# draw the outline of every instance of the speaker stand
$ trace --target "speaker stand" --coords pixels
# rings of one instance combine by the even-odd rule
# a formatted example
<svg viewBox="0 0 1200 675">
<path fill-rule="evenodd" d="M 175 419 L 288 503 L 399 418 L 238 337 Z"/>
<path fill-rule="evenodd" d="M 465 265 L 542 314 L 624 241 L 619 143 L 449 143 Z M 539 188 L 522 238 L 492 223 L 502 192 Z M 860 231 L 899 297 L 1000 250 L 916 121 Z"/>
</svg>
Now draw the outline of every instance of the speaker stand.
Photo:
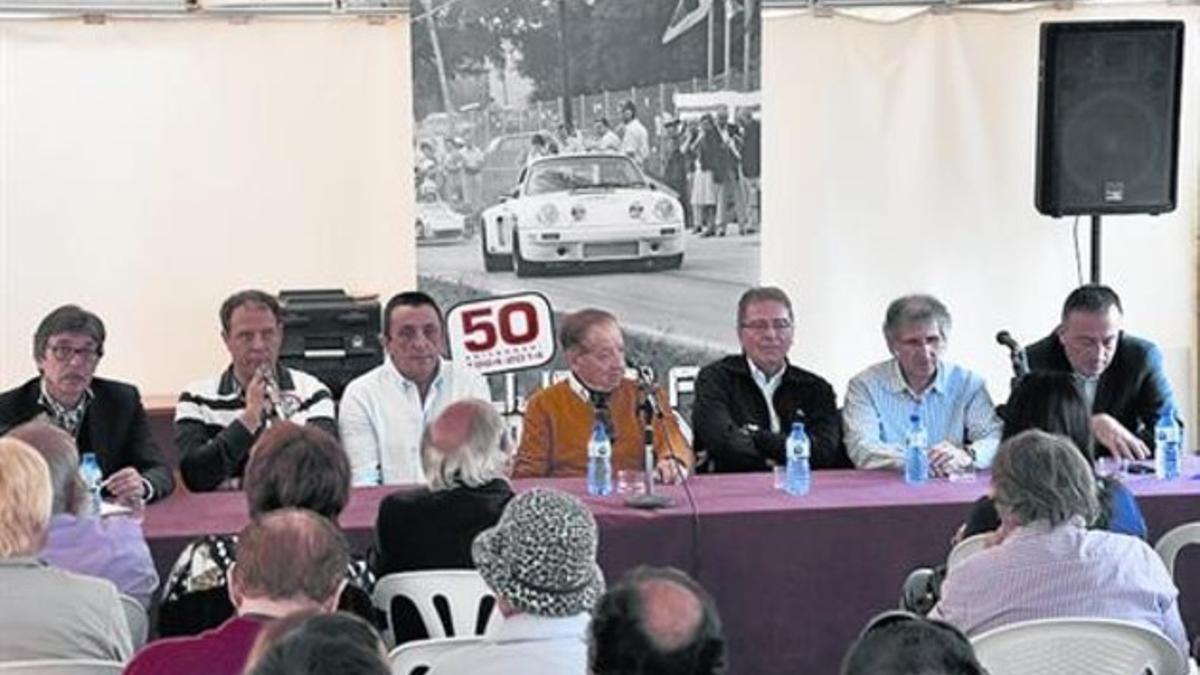
<svg viewBox="0 0 1200 675">
<path fill-rule="evenodd" d="M 1090 263 L 1090 283 L 1098 285 L 1101 281 L 1101 233 L 1102 229 L 1101 216 L 1097 214 L 1090 215 L 1091 220 Z"/>
</svg>

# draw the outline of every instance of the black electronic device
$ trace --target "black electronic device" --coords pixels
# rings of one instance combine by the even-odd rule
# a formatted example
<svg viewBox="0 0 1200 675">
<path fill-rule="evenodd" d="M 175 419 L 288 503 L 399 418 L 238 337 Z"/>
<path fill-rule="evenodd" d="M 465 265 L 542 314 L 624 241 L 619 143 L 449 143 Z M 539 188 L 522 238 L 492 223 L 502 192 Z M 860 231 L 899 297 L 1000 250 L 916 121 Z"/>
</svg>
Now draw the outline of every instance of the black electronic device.
<svg viewBox="0 0 1200 675">
<path fill-rule="evenodd" d="M 285 366 L 306 372 L 318 378 L 329 387 L 335 399 L 340 399 L 342 391 L 351 380 L 382 363 L 383 353 L 379 338 L 381 331 L 381 306 L 377 296 L 354 298 L 339 289 L 289 290 L 279 292 L 284 334 L 279 361 Z"/>
<path fill-rule="evenodd" d="M 1180 21 L 1047 22 L 1041 25 L 1035 203 L 1039 212 L 1050 216 L 1122 214 L 1161 214 L 1176 208 L 1184 23 Z"/>
</svg>

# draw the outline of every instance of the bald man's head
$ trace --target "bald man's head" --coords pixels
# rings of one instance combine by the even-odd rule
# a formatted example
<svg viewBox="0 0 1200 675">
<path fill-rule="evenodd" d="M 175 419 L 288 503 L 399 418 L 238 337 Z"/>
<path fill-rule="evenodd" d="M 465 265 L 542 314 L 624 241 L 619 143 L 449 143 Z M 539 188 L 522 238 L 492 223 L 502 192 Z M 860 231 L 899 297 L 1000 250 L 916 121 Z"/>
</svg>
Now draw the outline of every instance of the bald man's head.
<svg viewBox="0 0 1200 675">
<path fill-rule="evenodd" d="M 6 435 L 24 442 L 35 449 L 47 463 L 50 473 L 53 496 L 52 509 L 54 514 L 69 513 L 78 513 L 84 508 L 86 500 L 86 489 L 79 477 L 79 455 L 74 437 L 63 430 L 46 422 L 32 421 L 21 425 L 9 431 Z"/>
<path fill-rule="evenodd" d="M 592 672 L 596 675 L 632 675 L 638 673 L 661 675 L 708 675 L 725 672 L 725 649 L 719 617 L 711 597 L 685 573 L 671 568 L 640 567 L 634 570 L 608 591 L 598 604 L 591 627 L 590 656 Z"/>
</svg>

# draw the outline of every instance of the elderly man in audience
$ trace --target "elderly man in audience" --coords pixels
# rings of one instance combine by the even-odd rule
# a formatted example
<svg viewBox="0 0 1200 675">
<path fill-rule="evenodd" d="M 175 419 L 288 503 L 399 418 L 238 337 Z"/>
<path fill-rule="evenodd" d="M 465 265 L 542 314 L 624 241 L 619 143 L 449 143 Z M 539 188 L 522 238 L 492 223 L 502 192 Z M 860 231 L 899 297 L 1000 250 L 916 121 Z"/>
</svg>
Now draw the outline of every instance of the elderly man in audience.
<svg viewBox="0 0 1200 675">
<path fill-rule="evenodd" d="M 33 356 L 39 375 L 17 388 L 0 394 L 0 432 L 37 418 L 43 418 L 75 437 L 80 453 L 94 453 L 105 478 L 105 492 L 125 505 L 162 498 L 173 490 L 174 479 L 151 435 L 147 418 L 138 390 L 131 385 L 94 376 L 103 351 L 107 333 L 99 316 L 75 305 L 65 305 L 54 310 L 39 323 L 33 338 Z"/>
<path fill-rule="evenodd" d="M 265 432 L 254 446 L 245 473 L 245 494 L 250 515 L 256 517 L 279 508 L 300 508 L 314 512 L 336 523 L 350 496 L 350 471 L 344 451 L 334 438 L 318 428 L 279 422 Z M 235 612 L 228 593 L 229 574 L 240 554 L 240 542 L 232 535 L 209 535 L 189 544 L 180 555 L 163 587 L 158 626 L 160 635 L 190 635 L 218 625 Z M 341 598 L 341 607 L 368 618 L 375 616 L 369 594 L 374 580 L 362 561 L 354 561 L 342 570 L 349 583 Z"/>
<path fill-rule="evenodd" d="M 589 308 L 567 315 L 562 321 L 559 333 L 561 347 L 571 373 L 565 380 L 536 393 L 529 399 L 524 416 L 524 423 L 513 471 L 515 477 L 584 475 L 587 463 L 587 446 L 597 424 L 603 426 L 612 445 L 612 464 L 614 469 L 641 469 L 644 465 L 644 410 L 651 395 L 660 414 L 652 414 L 656 468 L 660 478 L 670 480 L 684 475 L 694 464 L 692 451 L 671 412 L 668 401 L 660 389 L 648 392 L 637 382 L 625 377 L 626 361 L 624 339 L 615 317 L 606 311 Z"/>
<path fill-rule="evenodd" d="M 803 422 L 811 443 L 811 461 L 815 468 L 851 467 L 842 445 L 841 423 L 833 387 L 820 376 L 789 363 L 787 357 L 793 343 L 794 317 L 790 298 L 780 289 L 773 286 L 747 289 L 738 302 L 737 332 L 742 348 L 741 354 L 727 356 L 702 368 L 696 382 L 696 397 L 692 417 L 697 455 L 707 453 L 717 472 L 760 471 L 785 462 L 785 443 L 794 422 Z"/>
<path fill-rule="evenodd" d="M 200 491 L 239 487 L 252 444 L 269 424 L 281 419 L 303 424 L 312 424 L 336 436 L 334 404 L 328 388 L 311 375 L 278 365 L 278 358 L 283 336 L 280 305 L 273 296 L 259 290 L 243 290 L 227 298 L 220 308 L 221 335 L 233 363 L 218 377 L 190 384 L 181 394 L 175 411 L 175 442 L 180 452 L 182 477 L 189 490 Z"/>
<path fill-rule="evenodd" d="M 947 573 L 940 600 L 930 616 L 945 619 L 972 636 L 1009 623 L 1052 617 L 1087 616 L 1135 621 L 1160 631 L 1186 656 L 1189 649 L 1177 602 L 1178 591 L 1159 556 L 1145 542 L 1134 537 L 1086 528 L 1099 511 L 1095 481 L 1088 462 L 1067 439 L 1030 429 L 1003 443 L 992 466 L 993 497 L 1002 522 L 991 547 L 971 556 Z"/>
<path fill-rule="evenodd" d="M 587 672 L 586 633 L 592 608 L 604 590 L 603 575 L 597 563 L 598 531 L 592 515 L 577 498 L 561 492 L 536 488 L 512 498 L 496 526 L 481 533 L 473 544 L 473 558 L 482 576 L 494 593 L 504 621 L 480 645 L 453 651 L 435 662 L 427 675 L 582 675 Z"/>
<path fill-rule="evenodd" d="M 1167 406 L 1174 408 L 1173 394 L 1163 369 L 1163 357 L 1157 346 L 1146 340 L 1124 333 L 1122 329 L 1123 310 L 1119 297 L 1111 288 L 1101 285 L 1084 285 L 1071 292 L 1064 302 L 1060 324 L 1053 334 L 1029 346 L 1026 351 L 1030 369 L 1072 373 L 1080 381 L 1092 415 L 1092 430 L 1104 454 L 1141 459 L 1152 455 L 1155 422 L 1162 409 Z"/>
<path fill-rule="evenodd" d="M 50 567 L 36 558 L 45 540 L 51 514 L 53 497 L 49 469 L 40 455 L 23 441 L 0 437 L 0 661 L 64 659 L 95 659 L 124 662 L 133 651 L 129 626 L 113 584 L 106 580 L 79 575 Z"/>
<path fill-rule="evenodd" d="M 52 513 L 45 544 L 39 554 L 40 559 L 58 568 L 85 575 L 107 579 L 115 584 L 119 591 L 148 606 L 159 580 L 139 519 L 122 515 L 113 515 L 102 518 L 86 513 L 88 495 L 79 475 L 79 458 L 74 439 L 64 431 L 54 426 L 39 422 L 30 422 L 10 431 L 6 436 L 25 442 L 38 451 L 48 465 L 53 496 Z"/>
<path fill-rule="evenodd" d="M 725 643 L 716 606 L 709 594 L 684 572 L 671 568 L 642 567 L 631 571 L 615 586 L 607 591 L 596 607 L 590 630 L 589 659 L 591 675 L 716 675 L 726 672 Z"/>
<path fill-rule="evenodd" d="M 445 347 L 445 328 L 442 313 L 433 298 L 423 292 L 403 292 L 391 298 L 385 307 L 382 341 L 388 356 L 384 363 L 349 383 L 340 402 L 339 419 L 342 440 L 350 457 L 354 485 L 421 483 L 425 482 L 418 443 L 427 424 L 452 402 L 468 398 L 488 400 L 491 393 L 484 377 L 475 371 L 445 359 L 442 355 Z"/>
<path fill-rule="evenodd" d="M 346 540 L 334 524 L 321 516 L 306 509 L 278 509 L 258 517 L 243 529 L 238 538 L 238 561 L 230 573 L 230 595 L 238 614 L 216 628 L 196 637 L 162 640 L 143 649 L 128 666 L 125 675 L 240 675 L 257 636 L 266 621 L 310 608 L 333 612 L 345 582 L 345 570 L 349 562 Z"/>
<path fill-rule="evenodd" d="M 987 675 L 986 671 L 978 660 L 970 643 L 964 634 L 955 627 L 940 620 L 932 620 L 907 612 L 893 610 L 872 618 L 861 635 L 850 648 L 842 664 L 840 675 Z"/>
<path fill-rule="evenodd" d="M 966 469 L 972 465 L 983 468 L 989 467 L 1001 434 L 1002 424 L 996 414 L 983 379 L 972 371 L 942 360 L 951 326 L 950 314 L 941 302 L 929 295 L 908 295 L 893 301 L 887 308 L 883 331 L 892 358 L 872 366 L 852 378 L 848 385 L 843 412 L 847 449 L 851 459 L 858 468 L 901 468 L 903 464 L 903 444 L 910 427 L 910 415 L 919 414 L 927 436 L 930 464 L 935 472 L 944 475 Z"/>
</svg>

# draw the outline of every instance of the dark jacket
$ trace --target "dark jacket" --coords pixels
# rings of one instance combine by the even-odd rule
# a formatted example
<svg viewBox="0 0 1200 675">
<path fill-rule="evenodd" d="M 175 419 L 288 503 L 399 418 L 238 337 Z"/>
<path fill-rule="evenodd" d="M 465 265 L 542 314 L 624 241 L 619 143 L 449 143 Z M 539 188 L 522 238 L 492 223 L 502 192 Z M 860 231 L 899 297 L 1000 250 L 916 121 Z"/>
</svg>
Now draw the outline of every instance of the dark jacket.
<svg viewBox="0 0 1200 675">
<path fill-rule="evenodd" d="M 752 378 L 746 356 L 741 354 L 727 356 L 703 368 L 697 377 L 692 420 L 696 453 L 706 452 L 718 472 L 739 472 L 767 470 L 770 460 L 777 464 L 784 463 L 786 438 L 794 421 L 803 421 L 811 441 L 811 461 L 813 468 L 847 468 L 852 466 L 842 443 L 841 421 L 833 388 L 821 377 L 789 364 L 773 397 L 773 406 L 780 420 L 780 433 L 771 433 L 769 413 L 763 395 Z M 756 430 L 749 430 L 746 425 L 755 425 Z"/>
<path fill-rule="evenodd" d="M 388 496 L 380 503 L 375 531 L 376 541 L 369 558 L 370 566 L 378 578 L 391 573 L 433 569 L 470 569 L 474 567 L 471 555 L 471 544 L 479 532 L 495 524 L 513 493 L 508 481 L 496 479 L 476 488 L 462 487 L 433 491 L 426 488 L 399 491 Z"/>
<path fill-rule="evenodd" d="M 153 487 L 153 499 L 160 499 L 171 493 L 174 487 L 172 471 L 165 465 L 160 451 L 152 437 L 145 410 L 136 387 L 120 382 L 93 377 L 90 387 L 94 397 L 88 407 L 78 432 L 76 440 L 80 454 L 95 453 L 103 475 L 106 477 L 130 465 L 138 470 Z M 35 377 L 19 387 L 0 394 L 0 434 L 34 418 L 46 411 L 38 403 L 40 395 L 40 377 Z"/>
<path fill-rule="evenodd" d="M 1139 437 L 1153 452 L 1154 446 L 1154 427 L 1164 402 L 1175 405 L 1170 385 L 1163 370 L 1161 353 L 1153 343 L 1121 332 L 1112 361 L 1100 375 L 1092 408 L 1093 414 L 1105 413 L 1117 419 L 1125 428 Z M 1050 335 L 1026 348 L 1030 371 L 1045 370 L 1069 373 L 1073 371 L 1057 335 Z M 1110 454 L 1108 450 L 1097 443 L 1098 455 Z"/>
</svg>

